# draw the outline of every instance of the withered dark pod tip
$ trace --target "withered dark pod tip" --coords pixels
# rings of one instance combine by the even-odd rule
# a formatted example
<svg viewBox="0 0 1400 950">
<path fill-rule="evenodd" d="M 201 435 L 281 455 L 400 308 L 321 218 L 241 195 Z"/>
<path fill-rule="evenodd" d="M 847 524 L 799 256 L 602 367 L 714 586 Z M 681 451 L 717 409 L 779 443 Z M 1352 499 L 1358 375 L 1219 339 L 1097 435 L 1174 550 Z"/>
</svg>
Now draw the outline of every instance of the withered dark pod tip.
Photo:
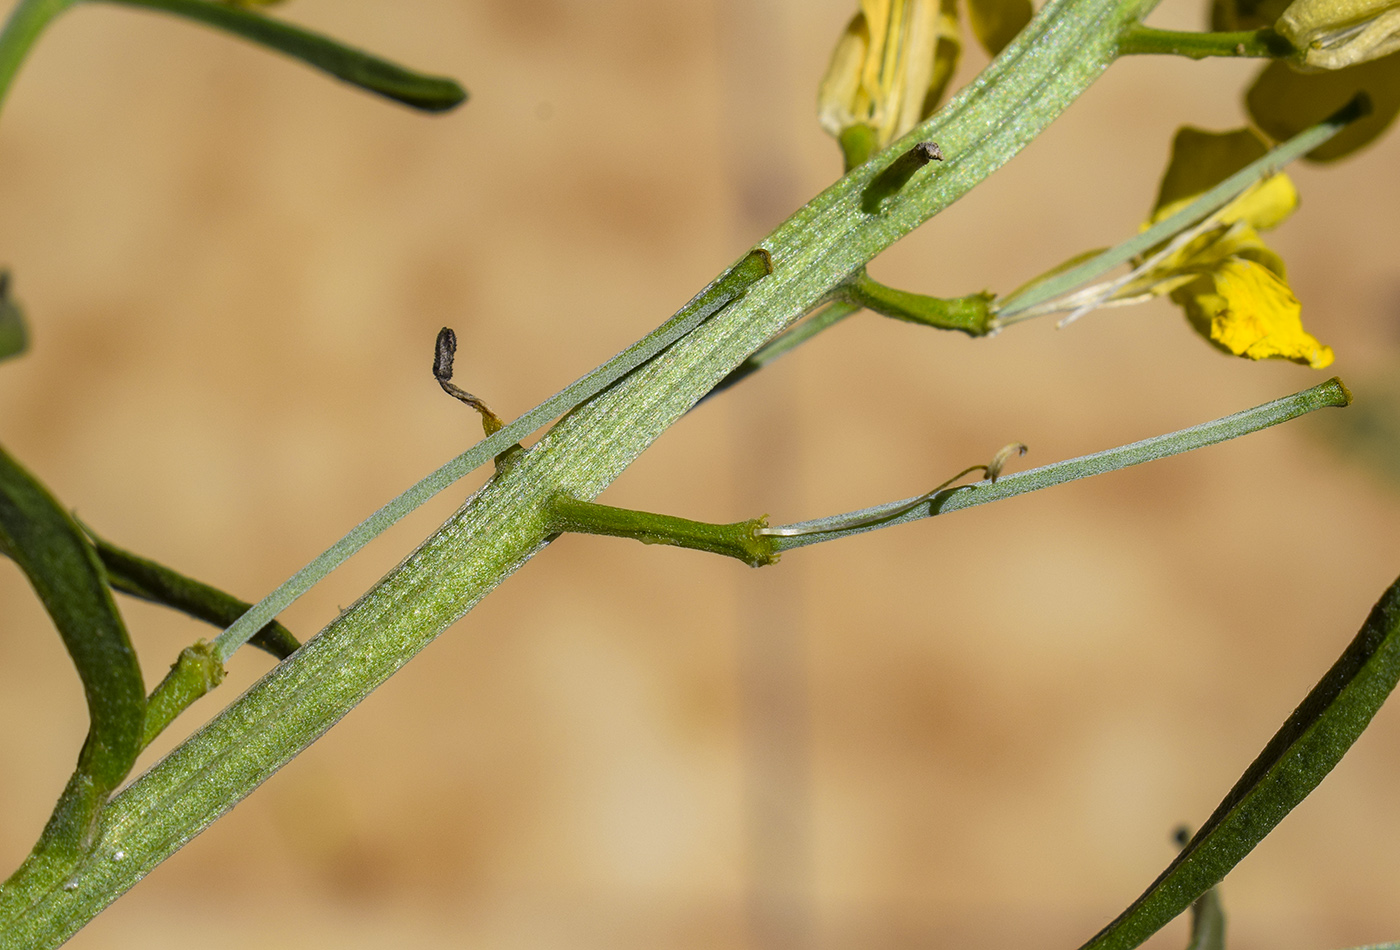
<svg viewBox="0 0 1400 950">
<path fill-rule="evenodd" d="M 862 194 L 862 208 L 868 213 L 875 213 L 883 202 L 898 192 L 907 184 L 917 171 L 933 161 L 943 161 L 944 156 L 938 144 L 930 140 L 918 143 L 893 161 L 873 179 Z"/>
<path fill-rule="evenodd" d="M 440 381 L 449 381 L 453 375 L 453 365 L 457 344 L 455 333 L 450 327 L 443 327 L 440 331 L 436 340 L 433 369 L 434 377 Z"/>
</svg>

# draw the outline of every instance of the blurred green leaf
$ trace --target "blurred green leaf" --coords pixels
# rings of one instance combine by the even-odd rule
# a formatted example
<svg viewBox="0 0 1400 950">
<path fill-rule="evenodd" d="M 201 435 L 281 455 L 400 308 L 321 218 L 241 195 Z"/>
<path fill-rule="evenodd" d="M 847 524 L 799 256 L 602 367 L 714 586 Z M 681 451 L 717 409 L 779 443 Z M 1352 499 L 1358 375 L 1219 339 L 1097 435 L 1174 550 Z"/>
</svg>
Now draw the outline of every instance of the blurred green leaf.
<svg viewBox="0 0 1400 950">
<path fill-rule="evenodd" d="M 1306 158 L 1312 161 L 1325 162 L 1340 159 L 1367 145 L 1384 133 L 1400 112 L 1400 53 L 1339 70 L 1305 73 L 1297 72 L 1284 61 L 1274 61 L 1264 68 L 1246 94 L 1246 103 L 1251 119 L 1274 140 L 1287 139 L 1332 113 L 1361 92 L 1369 97 L 1372 111 L 1346 127 L 1333 138 L 1309 152 Z"/>
<path fill-rule="evenodd" d="M 1400 679 L 1400 583 L 1398 579 L 1383 595 L 1351 644 L 1285 723 L 1178 856 L 1138 900 L 1084 946 L 1083 950 L 1125 950 L 1139 945 L 1213 887 L 1324 779 L 1362 732 Z"/>
<path fill-rule="evenodd" d="M 197 21 L 291 56 L 346 82 L 418 109 L 433 112 L 450 110 L 465 101 L 467 94 L 454 79 L 416 72 L 374 55 L 313 32 L 238 6 L 199 0 L 105 0 L 111 3 L 165 12 Z"/>
<path fill-rule="evenodd" d="M 28 336 L 21 308 L 12 299 L 9 294 L 10 274 L 6 271 L 0 271 L 0 361 L 23 353 L 28 347 Z"/>
<path fill-rule="evenodd" d="M 91 724 L 75 771 L 35 851 L 51 846 L 71 851 L 81 851 L 91 836 L 99 809 L 130 770 L 140 750 L 146 709 L 144 685 L 137 659 L 109 589 L 103 567 L 78 525 L 38 481 L 0 448 L 0 543 L 25 573 L 54 622 L 83 682 Z"/>
<path fill-rule="evenodd" d="M 1026 26 L 1034 12 L 1030 0 L 969 0 L 968 6 L 969 18 L 975 37 L 989 54 L 995 57 Z"/>
<path fill-rule="evenodd" d="M 1292 0 L 1212 0 L 1211 9 L 1211 30 L 1219 32 L 1229 32 L 1272 28 Z"/>
<path fill-rule="evenodd" d="M 120 592 L 175 609 L 223 629 L 229 626 L 251 607 L 249 603 L 202 582 L 188 577 L 158 563 L 117 547 L 100 538 L 84 525 L 107 572 L 112 587 Z M 284 660 L 300 646 L 294 635 L 279 622 L 273 620 L 252 637 L 250 643 Z"/>
</svg>

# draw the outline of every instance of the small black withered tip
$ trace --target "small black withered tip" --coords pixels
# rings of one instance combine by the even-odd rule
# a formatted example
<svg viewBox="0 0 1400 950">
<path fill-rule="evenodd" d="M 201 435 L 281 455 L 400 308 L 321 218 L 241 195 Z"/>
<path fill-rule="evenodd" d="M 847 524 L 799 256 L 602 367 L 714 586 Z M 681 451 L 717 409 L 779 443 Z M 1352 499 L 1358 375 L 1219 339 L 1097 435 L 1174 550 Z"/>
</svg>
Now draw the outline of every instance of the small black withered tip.
<svg viewBox="0 0 1400 950">
<path fill-rule="evenodd" d="M 943 154 L 938 144 L 930 140 L 918 143 L 898 157 L 872 179 L 862 194 L 862 208 L 867 213 L 875 213 L 883 202 L 901 190 L 918 171 L 933 161 L 943 161 Z"/>
<path fill-rule="evenodd" d="M 450 327 L 443 327 L 437 335 L 433 368 L 434 377 L 440 382 L 445 382 L 451 380 L 453 373 L 453 365 L 457 344 L 455 333 Z"/>
<path fill-rule="evenodd" d="M 920 164 L 926 164 L 930 161 L 943 161 L 943 155 L 940 148 L 936 142 L 929 141 L 919 143 L 911 150 L 911 154 L 922 160 Z"/>
</svg>

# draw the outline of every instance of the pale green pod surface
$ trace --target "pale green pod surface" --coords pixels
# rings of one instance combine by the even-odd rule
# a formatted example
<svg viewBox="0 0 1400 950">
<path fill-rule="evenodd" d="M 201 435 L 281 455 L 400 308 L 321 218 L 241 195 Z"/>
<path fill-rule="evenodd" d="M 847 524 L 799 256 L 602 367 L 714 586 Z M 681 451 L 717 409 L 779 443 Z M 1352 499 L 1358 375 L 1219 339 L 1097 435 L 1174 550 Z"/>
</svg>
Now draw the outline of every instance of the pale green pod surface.
<svg viewBox="0 0 1400 950">
<path fill-rule="evenodd" d="M 1302 66 L 1307 69 L 1326 70 L 1338 69 L 1380 58 L 1400 49 L 1400 0 L 1293 0 L 1277 21 L 1275 29 L 1299 50 Z"/>
</svg>

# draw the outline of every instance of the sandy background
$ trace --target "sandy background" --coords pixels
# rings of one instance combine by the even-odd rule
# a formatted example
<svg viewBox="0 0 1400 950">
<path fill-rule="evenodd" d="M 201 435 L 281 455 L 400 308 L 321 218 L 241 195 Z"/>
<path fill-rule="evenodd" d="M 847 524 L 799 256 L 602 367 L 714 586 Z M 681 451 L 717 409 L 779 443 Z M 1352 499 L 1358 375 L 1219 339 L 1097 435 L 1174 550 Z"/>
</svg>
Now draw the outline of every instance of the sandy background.
<svg viewBox="0 0 1400 950">
<path fill-rule="evenodd" d="M 1076 946 L 1130 901 L 1170 858 L 1173 826 L 1200 822 L 1347 641 L 1399 566 L 1400 495 L 1325 447 L 1330 418 L 1315 418 L 1223 447 L 921 524 L 799 552 L 763 572 L 685 551 L 571 536 L 544 553 L 301 757 L 82 932 L 73 947 L 849 948 Z M 461 336 L 460 381 L 512 417 L 659 323 L 711 276 L 839 172 L 838 153 L 813 119 L 814 87 L 851 1 L 297 0 L 284 15 L 417 66 L 460 77 L 474 98 L 447 117 L 425 117 L 330 82 L 302 67 L 178 21 L 93 5 L 67 15 L 24 68 L 0 124 L 0 252 L 34 328 L 32 354 L 0 368 L 0 441 L 111 539 L 242 595 L 257 598 L 380 504 L 478 437 L 475 423 L 429 377 L 433 334 L 447 323 Z M 623 476 L 604 500 L 702 518 L 795 520 L 910 495 L 1017 438 L 1040 464 L 1196 423 L 1314 384 L 1326 373 L 1222 358 L 1166 303 L 975 341 L 862 315 L 689 416 Z M 1235 127 L 1249 63 L 1139 60 L 1119 64 L 1048 133 L 974 194 L 875 262 L 876 277 L 931 294 L 1007 289 L 1073 253 L 1130 235 L 1149 207 L 1175 126 Z M 1322 950 L 1400 937 L 1400 709 L 1389 707 L 1327 782 L 1224 885 L 1234 949 Z M 1400 354 L 1400 273 L 1395 266 L 1400 134 L 1341 167 L 1297 171 L 1305 206 L 1271 240 L 1287 260 L 1308 321 L 1352 383 L 1379 378 Z M 0 564 L 0 866 L 16 866 L 41 827 L 87 728 L 78 680 L 18 570 Z M 284 620 L 308 637 L 448 515 L 474 481 L 419 512 L 291 609 Z M 163 610 L 123 601 L 149 683 L 205 628 Z M 270 667 L 264 654 L 242 652 L 220 693 L 187 716 L 186 733 Z M 1168 0 L 1155 23 L 1198 27 L 1197 4 Z M 1155 946 L 1184 945 L 1180 921 Z M 969 52 L 963 81 L 986 61 Z"/>
</svg>

